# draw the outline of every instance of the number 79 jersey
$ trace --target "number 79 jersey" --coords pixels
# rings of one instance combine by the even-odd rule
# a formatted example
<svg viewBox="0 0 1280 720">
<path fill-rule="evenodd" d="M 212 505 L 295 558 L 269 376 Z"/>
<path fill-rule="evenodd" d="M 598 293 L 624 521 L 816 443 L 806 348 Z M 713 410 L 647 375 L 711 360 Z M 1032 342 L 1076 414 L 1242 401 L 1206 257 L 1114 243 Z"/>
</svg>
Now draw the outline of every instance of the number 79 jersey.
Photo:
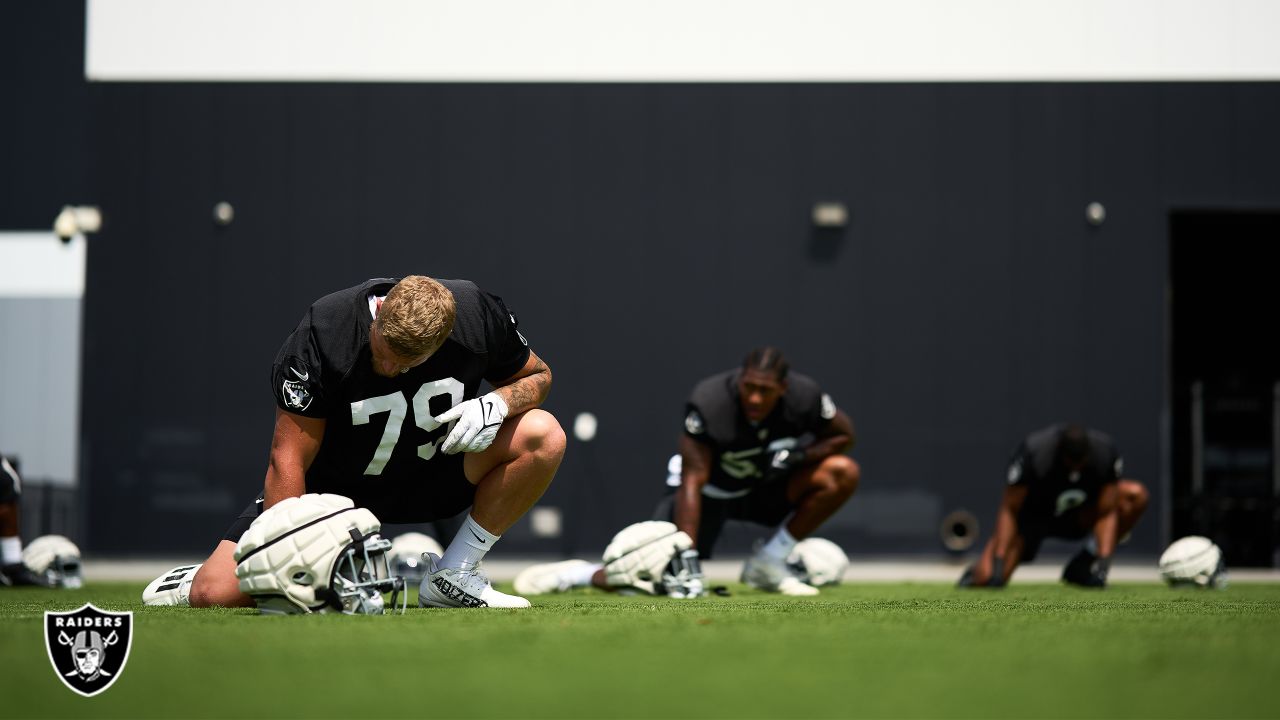
<svg viewBox="0 0 1280 720">
<path fill-rule="evenodd" d="M 284 411 L 327 421 L 321 447 L 306 475 L 306 491 L 336 493 L 351 497 L 357 506 L 370 508 L 383 522 L 413 522 L 429 519 L 433 487 L 462 472 L 462 455 L 445 456 L 439 449 L 452 424 L 440 425 L 433 418 L 464 400 L 478 396 L 481 381 L 500 382 L 519 372 L 529 358 L 529 346 L 517 329 L 517 320 L 500 299 L 463 280 L 439 280 L 454 296 L 457 312 L 453 330 L 443 346 L 423 363 L 392 379 L 375 374 L 368 337 L 377 301 L 395 285 L 396 279 L 376 279 L 326 296 L 315 302 L 278 352 L 272 370 L 272 387 L 277 405 Z"/>
</svg>

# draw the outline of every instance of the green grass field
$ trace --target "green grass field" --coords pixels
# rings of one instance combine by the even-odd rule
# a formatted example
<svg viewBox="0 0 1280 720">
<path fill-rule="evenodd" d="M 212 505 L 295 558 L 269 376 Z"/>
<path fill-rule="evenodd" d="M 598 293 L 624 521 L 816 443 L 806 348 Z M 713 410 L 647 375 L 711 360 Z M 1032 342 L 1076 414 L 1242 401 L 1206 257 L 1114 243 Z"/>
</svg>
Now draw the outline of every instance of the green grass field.
<svg viewBox="0 0 1280 720">
<path fill-rule="evenodd" d="M 250 611 L 205 611 L 140 606 L 140 583 L 97 583 L 78 591 L 0 590 L 0 698 L 3 717 L 260 717 L 577 718 L 1038 717 L 1280 718 L 1280 584 L 1239 584 L 1223 592 L 1173 591 L 1159 585 L 1121 584 L 1099 593 L 1052 585 L 1016 585 L 1002 592 L 961 591 L 939 584 L 870 584 L 827 589 L 818 598 L 786 599 L 731 585 L 733 596 L 692 601 L 612 596 L 589 591 L 539 598 L 533 610 L 427 610 L 411 608 L 405 617 L 260 616 Z M 55 676 L 43 646 L 43 610 L 73 610 L 87 601 L 108 610 L 133 610 L 135 638 L 127 666 L 113 687 L 92 699 L 73 694 Z"/>
</svg>

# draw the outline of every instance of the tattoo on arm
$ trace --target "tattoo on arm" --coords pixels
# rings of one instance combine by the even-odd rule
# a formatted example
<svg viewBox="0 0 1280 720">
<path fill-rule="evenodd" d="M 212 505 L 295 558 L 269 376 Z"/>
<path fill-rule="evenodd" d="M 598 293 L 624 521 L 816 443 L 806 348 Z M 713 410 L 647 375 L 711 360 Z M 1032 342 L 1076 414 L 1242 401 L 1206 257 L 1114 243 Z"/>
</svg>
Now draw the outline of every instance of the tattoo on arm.
<svg viewBox="0 0 1280 720">
<path fill-rule="evenodd" d="M 500 388 L 511 413 L 515 414 L 540 405 L 549 392 L 552 378 L 549 367 L 538 357 L 532 367 L 530 373 Z"/>
</svg>

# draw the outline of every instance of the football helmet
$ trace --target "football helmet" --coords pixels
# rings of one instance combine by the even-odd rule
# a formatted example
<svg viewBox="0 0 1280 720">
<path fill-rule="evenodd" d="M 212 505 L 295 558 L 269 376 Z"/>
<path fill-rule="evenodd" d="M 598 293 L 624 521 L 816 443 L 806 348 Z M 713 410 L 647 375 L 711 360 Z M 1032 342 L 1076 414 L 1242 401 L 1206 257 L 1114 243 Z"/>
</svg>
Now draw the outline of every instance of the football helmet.
<svg viewBox="0 0 1280 720">
<path fill-rule="evenodd" d="M 420 583 L 426 573 L 427 562 L 424 555 L 429 552 L 442 557 L 444 553 L 442 546 L 430 536 L 416 532 L 407 532 L 397 536 L 392 540 L 389 555 L 389 560 L 392 574 L 402 576 L 406 583 Z"/>
<path fill-rule="evenodd" d="M 387 607 L 382 593 L 391 593 L 390 608 L 403 612 L 408 601 L 403 578 L 391 574 L 386 554 L 392 543 L 379 535 L 380 523 L 370 510 L 355 507 L 351 499 L 334 494 L 308 494 L 280 501 L 256 518 L 240 539 L 234 554 L 240 591 L 252 596 L 262 613 L 277 614 L 340 612 L 346 614 L 383 614 Z"/>
<path fill-rule="evenodd" d="M 1200 536 L 1187 536 L 1176 541 L 1169 546 L 1159 559 L 1158 566 L 1162 578 L 1172 587 L 1193 587 L 1223 589 L 1228 585 L 1227 571 L 1220 548 L 1208 538 Z"/>
<path fill-rule="evenodd" d="M 22 552 L 22 562 L 35 574 L 43 578 L 50 587 L 73 589 L 82 587 L 83 583 L 81 555 L 79 548 L 66 537 L 59 535 L 45 535 L 36 538 L 26 545 Z"/>
<path fill-rule="evenodd" d="M 849 558 L 841 548 L 833 542 L 822 538 L 808 538 L 798 542 L 788 558 L 788 563 L 802 582 L 815 587 L 839 584 L 849 565 Z"/>
<path fill-rule="evenodd" d="M 678 578 L 682 570 L 688 576 L 702 576 L 694 555 L 695 565 L 681 562 L 685 551 L 692 549 L 692 539 L 672 523 L 664 521 L 647 521 L 633 524 L 620 531 L 606 548 L 603 559 L 607 583 L 613 587 L 633 587 L 649 594 L 663 594 L 666 590 L 663 584 L 666 573 Z"/>
</svg>

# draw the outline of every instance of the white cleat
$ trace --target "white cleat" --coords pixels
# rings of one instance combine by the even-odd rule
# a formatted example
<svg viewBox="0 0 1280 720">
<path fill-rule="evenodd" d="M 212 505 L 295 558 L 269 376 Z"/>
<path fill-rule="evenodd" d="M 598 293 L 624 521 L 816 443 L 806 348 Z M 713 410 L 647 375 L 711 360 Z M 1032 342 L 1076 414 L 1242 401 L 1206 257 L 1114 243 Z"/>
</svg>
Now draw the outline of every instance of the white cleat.
<svg viewBox="0 0 1280 720">
<path fill-rule="evenodd" d="M 190 606 L 189 597 L 192 581 L 202 564 L 180 566 L 173 568 L 152 581 L 143 591 L 142 597 L 144 604 L 155 606 Z"/>
<path fill-rule="evenodd" d="M 779 582 L 776 592 L 789 596 L 814 596 L 820 593 L 819 589 L 803 582 L 797 578 L 793 577 L 788 577 Z"/>
<path fill-rule="evenodd" d="M 820 594 L 818 589 L 801 581 L 795 574 L 794 570 L 783 560 L 778 560 L 768 557 L 758 551 L 747 559 L 744 565 L 740 580 L 749 586 L 767 592 L 774 592 L 790 596 L 812 596 Z"/>
<path fill-rule="evenodd" d="M 502 593 L 494 589 L 489 580 L 479 568 L 462 569 L 437 567 L 441 558 L 433 553 L 425 553 L 426 573 L 420 585 L 418 605 L 424 607 L 456 608 L 460 607 L 527 608 L 531 605 L 526 598 Z"/>
<path fill-rule="evenodd" d="M 581 569 L 592 565 L 588 560 L 572 559 L 559 562 L 539 564 L 527 568 L 519 573 L 514 580 L 515 591 L 521 595 L 536 595 L 563 592 L 575 587 L 575 577 L 581 575 Z"/>
</svg>

